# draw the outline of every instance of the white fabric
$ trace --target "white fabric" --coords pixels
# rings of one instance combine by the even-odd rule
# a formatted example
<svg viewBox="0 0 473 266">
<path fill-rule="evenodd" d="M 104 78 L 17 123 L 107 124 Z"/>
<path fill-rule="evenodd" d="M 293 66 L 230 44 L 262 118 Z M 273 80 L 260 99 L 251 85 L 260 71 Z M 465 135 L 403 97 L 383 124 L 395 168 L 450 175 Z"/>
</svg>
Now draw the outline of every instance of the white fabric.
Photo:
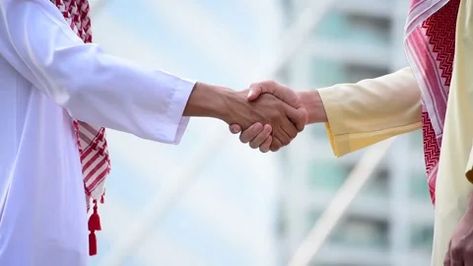
<svg viewBox="0 0 473 266">
<path fill-rule="evenodd" d="M 0 265 L 28 266 L 32 265 L 67 266 L 85 265 L 88 257 L 88 248 L 85 198 L 78 152 L 71 124 L 71 116 L 97 126 L 102 126 L 128 132 L 144 138 L 169 143 L 178 143 L 189 119 L 181 117 L 194 84 L 163 72 L 143 69 L 123 60 L 103 53 L 97 45 L 83 43 L 69 27 L 56 7 L 47 0 L 1 0 L 0 5 L 0 237 Z"/>
</svg>

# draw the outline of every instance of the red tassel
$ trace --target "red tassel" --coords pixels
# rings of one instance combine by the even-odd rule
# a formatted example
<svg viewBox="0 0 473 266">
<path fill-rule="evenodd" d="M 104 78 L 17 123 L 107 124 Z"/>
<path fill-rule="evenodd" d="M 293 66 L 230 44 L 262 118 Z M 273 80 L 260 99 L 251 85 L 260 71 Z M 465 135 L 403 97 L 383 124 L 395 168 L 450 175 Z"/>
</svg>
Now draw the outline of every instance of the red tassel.
<svg viewBox="0 0 473 266">
<path fill-rule="evenodd" d="M 103 204 L 104 204 L 105 200 L 104 198 L 105 194 L 105 192 L 104 192 L 101 197 L 100 203 Z"/>
<path fill-rule="evenodd" d="M 97 243 L 96 236 L 94 231 L 91 231 L 89 235 L 89 255 L 92 256 L 96 255 L 97 253 Z"/>
<path fill-rule="evenodd" d="M 100 231 L 101 229 L 100 217 L 98 213 L 98 208 L 96 199 L 92 202 L 94 203 L 93 212 L 90 217 L 88 222 L 89 236 L 89 256 L 93 256 L 97 254 L 97 241 L 95 233 L 95 231 Z"/>
<path fill-rule="evenodd" d="M 101 226 L 100 217 L 97 210 L 98 208 L 97 203 L 94 199 L 94 203 L 93 212 L 90 217 L 88 223 L 89 232 L 90 231 L 99 231 L 101 230 Z"/>
</svg>

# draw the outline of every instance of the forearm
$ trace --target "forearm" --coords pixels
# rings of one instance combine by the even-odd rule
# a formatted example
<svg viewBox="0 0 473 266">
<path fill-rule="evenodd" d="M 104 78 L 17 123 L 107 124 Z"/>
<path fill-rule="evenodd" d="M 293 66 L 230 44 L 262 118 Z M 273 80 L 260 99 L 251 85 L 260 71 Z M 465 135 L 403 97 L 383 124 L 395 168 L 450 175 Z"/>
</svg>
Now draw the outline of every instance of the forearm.
<svg viewBox="0 0 473 266">
<path fill-rule="evenodd" d="M 255 103 L 248 102 L 246 98 L 248 92 L 244 91 L 234 91 L 226 87 L 197 82 L 191 93 L 183 113 L 184 116 L 217 118 L 229 124 L 235 123 L 239 123 L 245 128 L 257 120 L 262 120 L 266 119 L 262 115 L 257 113 L 255 109 Z"/>
<path fill-rule="evenodd" d="M 184 116 L 205 117 L 216 118 L 229 123 L 236 117 L 238 112 L 244 112 L 248 110 L 248 104 L 244 97 L 245 93 L 233 91 L 225 87 L 198 82 L 197 81 L 192 91 L 184 110 Z"/>
</svg>

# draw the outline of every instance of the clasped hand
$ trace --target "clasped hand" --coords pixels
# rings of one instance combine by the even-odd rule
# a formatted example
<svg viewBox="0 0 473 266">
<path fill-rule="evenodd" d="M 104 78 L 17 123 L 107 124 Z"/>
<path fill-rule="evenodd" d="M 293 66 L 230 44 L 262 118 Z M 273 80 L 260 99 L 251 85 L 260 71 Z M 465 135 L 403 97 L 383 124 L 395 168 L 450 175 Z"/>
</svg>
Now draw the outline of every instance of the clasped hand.
<svg viewBox="0 0 473 266">
<path fill-rule="evenodd" d="M 273 81 L 266 81 L 255 83 L 250 86 L 249 90 L 243 91 L 251 108 L 247 113 L 241 109 L 237 113 L 240 115 L 234 119 L 227 121 L 230 125 L 230 131 L 235 134 L 240 133 L 240 140 L 244 143 L 249 143 L 250 147 L 255 149 L 259 148 L 261 152 L 276 151 L 290 143 L 304 127 L 307 122 L 307 112 L 296 93 L 288 88 Z"/>
</svg>

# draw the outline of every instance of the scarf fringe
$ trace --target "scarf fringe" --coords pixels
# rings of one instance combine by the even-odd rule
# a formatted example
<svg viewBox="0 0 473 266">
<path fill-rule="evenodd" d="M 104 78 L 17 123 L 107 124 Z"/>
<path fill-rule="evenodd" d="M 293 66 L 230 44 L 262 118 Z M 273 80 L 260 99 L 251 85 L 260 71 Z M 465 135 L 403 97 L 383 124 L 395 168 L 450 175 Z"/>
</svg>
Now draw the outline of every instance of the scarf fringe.
<svg viewBox="0 0 473 266">
<path fill-rule="evenodd" d="M 95 233 L 95 231 L 100 231 L 102 230 L 99 213 L 98 212 L 98 204 L 97 200 L 93 200 L 93 204 L 94 204 L 92 213 L 89 218 L 88 222 L 89 236 L 89 256 L 93 256 L 97 254 L 97 239 Z M 103 197 L 104 199 L 103 195 L 101 198 L 101 202 L 103 203 Z"/>
</svg>

